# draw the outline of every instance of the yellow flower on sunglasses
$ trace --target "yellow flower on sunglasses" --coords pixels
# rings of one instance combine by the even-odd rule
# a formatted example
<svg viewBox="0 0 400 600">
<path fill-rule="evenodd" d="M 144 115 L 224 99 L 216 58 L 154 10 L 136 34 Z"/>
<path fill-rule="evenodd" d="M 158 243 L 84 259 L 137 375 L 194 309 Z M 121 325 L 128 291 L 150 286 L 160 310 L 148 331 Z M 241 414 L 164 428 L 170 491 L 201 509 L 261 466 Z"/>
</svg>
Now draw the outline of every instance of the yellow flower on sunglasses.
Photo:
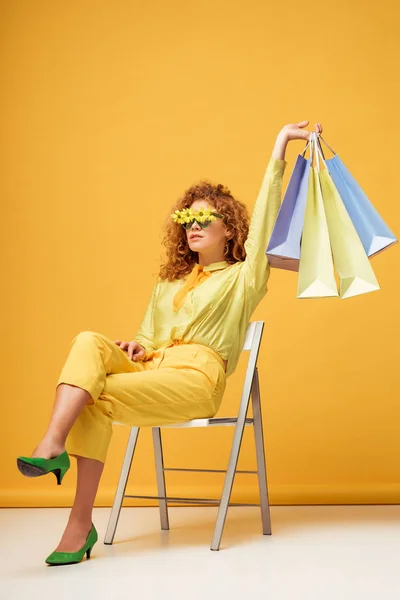
<svg viewBox="0 0 400 600">
<path fill-rule="evenodd" d="M 190 208 L 185 208 L 181 210 L 175 210 L 175 212 L 170 215 L 175 223 L 182 224 L 189 223 L 195 220 L 200 223 L 207 221 L 212 221 L 216 220 L 217 216 L 223 217 L 207 208 L 202 208 L 197 211 L 194 211 Z"/>
<path fill-rule="evenodd" d="M 194 214 L 193 216 L 192 212 L 193 212 L 190 208 L 186 208 L 182 210 L 175 210 L 175 212 L 171 214 L 172 219 L 173 218 L 174 222 L 181 224 L 182 223 L 188 222 L 193 219 Z"/>
</svg>

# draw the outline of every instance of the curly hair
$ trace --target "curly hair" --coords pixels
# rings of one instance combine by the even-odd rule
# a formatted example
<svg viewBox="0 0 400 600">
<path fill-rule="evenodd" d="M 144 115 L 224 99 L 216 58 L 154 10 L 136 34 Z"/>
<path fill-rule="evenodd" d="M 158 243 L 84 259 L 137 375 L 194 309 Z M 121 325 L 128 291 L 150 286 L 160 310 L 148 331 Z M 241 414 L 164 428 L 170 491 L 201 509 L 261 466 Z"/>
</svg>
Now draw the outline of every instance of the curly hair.
<svg viewBox="0 0 400 600">
<path fill-rule="evenodd" d="M 223 221 L 228 233 L 224 256 L 226 261 L 231 264 L 245 259 L 246 253 L 244 243 L 248 236 L 249 224 L 249 214 L 246 205 L 233 197 L 229 189 L 221 184 L 214 184 L 207 180 L 202 180 L 198 183 L 193 185 L 184 192 L 183 196 L 178 199 L 168 215 L 175 211 L 190 207 L 195 200 L 205 200 L 214 206 L 216 211 L 224 215 Z M 169 215 L 165 223 L 164 235 L 162 243 L 166 250 L 166 258 L 162 259 L 159 274 L 160 278 L 170 281 L 182 278 L 191 271 L 198 258 L 198 253 L 191 250 L 188 244 L 185 230 L 182 225 L 175 223 Z"/>
</svg>

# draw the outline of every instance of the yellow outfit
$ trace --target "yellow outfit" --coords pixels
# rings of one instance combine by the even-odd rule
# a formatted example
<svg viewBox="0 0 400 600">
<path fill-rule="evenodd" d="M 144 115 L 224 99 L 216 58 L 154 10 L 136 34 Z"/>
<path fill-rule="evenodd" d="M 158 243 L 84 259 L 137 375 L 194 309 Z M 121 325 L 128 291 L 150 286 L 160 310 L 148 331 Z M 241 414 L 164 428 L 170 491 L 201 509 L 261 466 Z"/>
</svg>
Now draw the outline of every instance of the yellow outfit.
<svg viewBox="0 0 400 600">
<path fill-rule="evenodd" d="M 234 372 L 243 346 L 246 329 L 252 314 L 262 298 L 266 295 L 270 266 L 265 253 L 280 206 L 283 174 L 287 164 L 285 160 L 271 157 L 253 210 L 247 239 L 245 243 L 246 260 L 230 264 L 224 260 L 204 266 L 196 264 L 188 277 L 171 282 L 157 278 L 144 317 L 134 339 L 146 349 L 144 361 L 133 362 L 124 351 L 105 335 L 90 331 L 81 332 L 72 341 L 70 351 L 57 383 L 68 383 L 87 390 L 91 398 L 74 423 L 66 442 L 66 449 L 69 454 L 83 456 L 105 461 L 112 434 L 112 420 L 136 426 L 153 426 L 215 416 L 218 411 L 226 385 L 226 378 Z M 229 360 L 225 374 L 223 359 Z"/>
</svg>

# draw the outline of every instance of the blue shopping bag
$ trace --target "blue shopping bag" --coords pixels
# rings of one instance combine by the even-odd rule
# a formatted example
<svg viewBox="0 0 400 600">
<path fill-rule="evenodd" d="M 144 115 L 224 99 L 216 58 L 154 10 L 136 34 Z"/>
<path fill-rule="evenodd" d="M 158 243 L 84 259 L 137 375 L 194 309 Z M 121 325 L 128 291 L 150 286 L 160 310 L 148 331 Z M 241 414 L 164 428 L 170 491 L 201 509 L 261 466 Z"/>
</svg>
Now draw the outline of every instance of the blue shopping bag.
<svg viewBox="0 0 400 600">
<path fill-rule="evenodd" d="M 303 228 L 310 171 L 310 157 L 307 161 L 304 157 L 309 143 L 309 141 L 301 154 L 298 155 L 293 171 L 276 220 L 266 252 L 269 264 L 273 267 L 288 270 L 295 271 L 299 270 L 300 255 L 301 247 L 300 247 Z"/>
<path fill-rule="evenodd" d="M 339 157 L 319 134 L 318 139 L 319 149 L 324 159 L 329 172 L 362 243 L 367 256 L 370 257 L 382 251 L 398 241 L 393 233 L 386 224 L 357 182 Z M 332 158 L 326 159 L 323 154 L 322 148 L 319 140 L 322 140 L 334 155 Z"/>
</svg>

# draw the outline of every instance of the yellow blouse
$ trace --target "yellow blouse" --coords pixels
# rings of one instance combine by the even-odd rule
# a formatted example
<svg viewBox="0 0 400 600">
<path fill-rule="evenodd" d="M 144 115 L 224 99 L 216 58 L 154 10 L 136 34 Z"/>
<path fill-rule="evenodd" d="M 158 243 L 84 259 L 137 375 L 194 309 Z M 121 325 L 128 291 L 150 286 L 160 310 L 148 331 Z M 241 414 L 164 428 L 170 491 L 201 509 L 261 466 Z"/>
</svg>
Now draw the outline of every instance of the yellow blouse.
<svg viewBox="0 0 400 600">
<path fill-rule="evenodd" d="M 280 208 L 282 183 L 287 161 L 275 158 L 271 155 L 251 217 L 248 236 L 244 244 L 246 255 L 245 260 L 230 264 L 226 261 L 222 261 L 203 266 L 196 263 L 191 273 L 186 277 L 169 282 L 158 277 L 153 289 L 143 320 L 134 339 L 146 349 L 145 361 L 153 352 L 175 340 L 200 344 L 210 347 L 224 359 L 228 360 L 226 373 L 227 377 L 235 371 L 244 342 L 246 328 L 256 307 L 267 292 L 267 283 L 270 273 L 270 267 L 265 252 Z"/>
</svg>

